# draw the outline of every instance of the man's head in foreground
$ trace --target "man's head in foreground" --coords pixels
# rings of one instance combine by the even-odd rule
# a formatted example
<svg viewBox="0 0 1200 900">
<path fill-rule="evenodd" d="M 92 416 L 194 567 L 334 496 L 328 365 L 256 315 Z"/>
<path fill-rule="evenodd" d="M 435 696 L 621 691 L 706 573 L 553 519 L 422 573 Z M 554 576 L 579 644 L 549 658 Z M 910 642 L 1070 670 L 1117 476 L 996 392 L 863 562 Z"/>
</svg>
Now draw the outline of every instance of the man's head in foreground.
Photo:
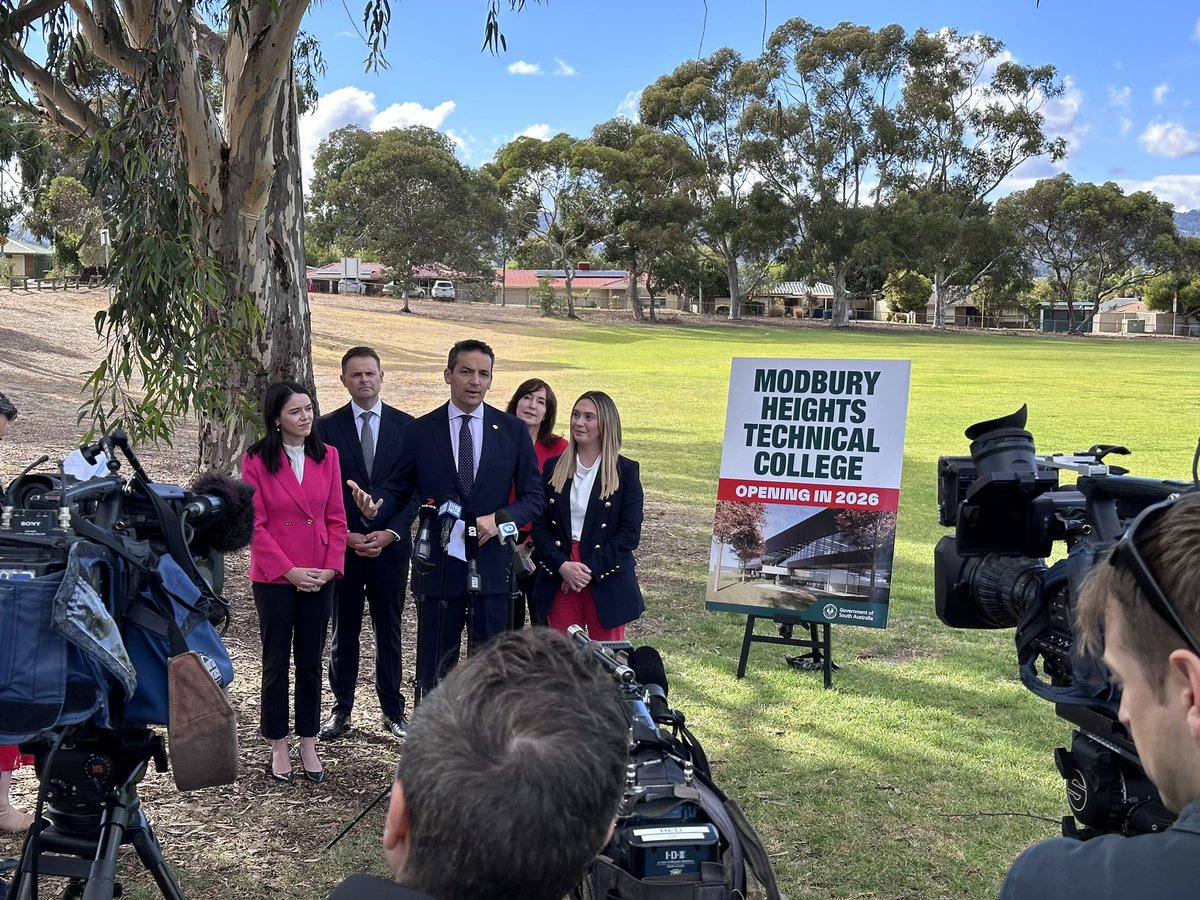
<svg viewBox="0 0 1200 900">
<path fill-rule="evenodd" d="M 564 636 L 545 628 L 503 633 L 476 656 L 454 670 L 417 708 L 400 761 L 384 833 L 385 851 L 399 882 L 443 900 L 513 897 L 559 900 L 580 880 L 588 863 L 608 840 L 622 793 L 627 757 L 627 725 L 611 678 Z"/>
<path fill-rule="evenodd" d="M 1148 776 L 1155 783 L 1165 804 L 1175 812 L 1200 797 L 1200 650 L 1188 644 L 1200 641 L 1200 493 L 1191 493 L 1170 504 L 1161 504 L 1146 511 L 1130 528 L 1114 550 L 1096 565 L 1081 589 L 1077 610 L 1077 624 L 1084 650 L 1094 651 L 1103 646 L 1103 659 L 1122 690 L 1119 718 L 1131 733 Z"/>
</svg>

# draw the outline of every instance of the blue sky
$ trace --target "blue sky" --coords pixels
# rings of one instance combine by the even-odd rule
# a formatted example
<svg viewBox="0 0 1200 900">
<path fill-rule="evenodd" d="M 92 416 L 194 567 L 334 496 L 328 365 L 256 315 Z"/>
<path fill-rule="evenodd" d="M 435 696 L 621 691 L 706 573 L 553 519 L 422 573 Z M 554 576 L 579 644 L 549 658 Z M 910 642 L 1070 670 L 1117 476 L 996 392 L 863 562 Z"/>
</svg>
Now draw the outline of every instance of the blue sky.
<svg viewBox="0 0 1200 900">
<path fill-rule="evenodd" d="M 1079 181 L 1116 181 L 1127 190 L 1149 189 L 1181 210 L 1200 208 L 1200 5 L 1182 0 L 1156 0 L 1141 4 L 1060 0 L 993 0 L 981 2 L 842 2 L 835 4 L 749 0 L 530 0 L 526 10 L 501 16 L 509 50 L 497 56 L 481 51 L 486 0 L 393 0 L 387 71 L 365 73 L 360 0 L 314 5 L 304 28 L 322 39 L 328 70 L 320 85 L 321 101 L 301 122 L 306 157 L 331 130 L 353 122 L 368 130 L 422 123 L 453 136 L 463 161 L 475 165 L 488 161 L 500 145 L 523 133 L 546 138 L 561 131 L 585 137 L 594 125 L 620 113 L 635 116 L 639 91 L 684 61 L 729 45 L 748 58 L 760 53 L 765 33 L 796 15 L 828 28 L 844 20 L 877 28 L 896 21 L 908 30 L 950 28 L 998 37 L 1015 60 L 1030 65 L 1054 64 L 1067 90 L 1045 108 L 1049 130 L 1069 139 L 1069 157 L 1056 166 L 1044 160 L 1027 162 L 1009 182 L 1012 190 L 1066 169 Z"/>
</svg>

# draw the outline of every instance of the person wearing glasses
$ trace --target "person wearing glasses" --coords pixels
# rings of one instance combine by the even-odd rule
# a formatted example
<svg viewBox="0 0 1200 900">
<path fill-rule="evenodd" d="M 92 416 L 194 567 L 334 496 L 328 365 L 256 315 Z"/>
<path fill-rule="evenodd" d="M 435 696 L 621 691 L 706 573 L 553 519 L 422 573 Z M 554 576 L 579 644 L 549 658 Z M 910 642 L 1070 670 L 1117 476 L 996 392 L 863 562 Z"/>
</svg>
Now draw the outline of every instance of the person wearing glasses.
<svg viewBox="0 0 1200 900">
<path fill-rule="evenodd" d="M 1106 557 L 1101 557 L 1081 587 L 1076 608 L 1076 626 L 1081 650 L 1089 654 L 1103 650 L 1103 660 L 1122 693 L 1118 717 L 1135 742 L 1144 769 L 1157 788 L 1165 805 L 1177 815 L 1176 823 L 1161 833 L 1128 837 L 1110 834 L 1083 841 L 1061 837 L 1031 846 L 1014 862 L 1001 891 L 1000 900 L 1027 898 L 1109 898 L 1152 897 L 1158 900 L 1196 897 L 1200 891 L 1200 490 L 1149 507 L 1138 517 Z"/>
</svg>

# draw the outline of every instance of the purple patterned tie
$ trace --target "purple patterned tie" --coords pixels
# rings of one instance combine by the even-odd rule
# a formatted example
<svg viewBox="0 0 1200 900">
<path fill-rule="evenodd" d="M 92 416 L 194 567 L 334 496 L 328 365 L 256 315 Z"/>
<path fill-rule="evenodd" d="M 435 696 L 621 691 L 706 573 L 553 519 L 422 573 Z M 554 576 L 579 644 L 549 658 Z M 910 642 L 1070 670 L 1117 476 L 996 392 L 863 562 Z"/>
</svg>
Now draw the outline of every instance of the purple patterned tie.
<svg viewBox="0 0 1200 900">
<path fill-rule="evenodd" d="M 472 494 L 474 485 L 474 453 L 473 440 L 469 426 L 470 415 L 462 415 L 458 447 L 458 477 L 460 489 L 464 501 Z"/>
</svg>

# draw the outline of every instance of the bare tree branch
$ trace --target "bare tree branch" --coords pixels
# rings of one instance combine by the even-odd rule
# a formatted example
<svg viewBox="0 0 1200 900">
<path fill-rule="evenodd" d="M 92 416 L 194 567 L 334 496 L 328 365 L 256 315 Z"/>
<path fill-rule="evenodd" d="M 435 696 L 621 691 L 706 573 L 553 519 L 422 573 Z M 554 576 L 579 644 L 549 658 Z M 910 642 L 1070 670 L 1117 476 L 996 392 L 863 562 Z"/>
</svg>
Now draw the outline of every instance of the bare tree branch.
<svg viewBox="0 0 1200 900">
<path fill-rule="evenodd" d="M 45 114 L 61 124 L 72 123 L 71 130 L 77 133 L 81 128 L 83 133 L 95 133 L 106 127 L 107 123 L 87 106 L 72 90 L 42 67 L 28 58 L 20 49 L 10 46 L 7 56 L 17 74 L 35 89 L 45 109 Z"/>
<path fill-rule="evenodd" d="M 4 32 L 0 34 L 0 40 L 8 40 L 18 34 L 34 22 L 56 9 L 64 5 L 67 0 L 28 0 L 21 4 L 17 11 L 4 21 L 7 27 Z"/>
<path fill-rule="evenodd" d="M 126 41 L 124 29 L 117 12 L 110 0 L 94 0 L 95 14 L 85 0 L 68 0 L 95 55 L 131 78 L 138 79 L 144 71 L 147 61 L 145 55 L 131 48 Z"/>
</svg>

